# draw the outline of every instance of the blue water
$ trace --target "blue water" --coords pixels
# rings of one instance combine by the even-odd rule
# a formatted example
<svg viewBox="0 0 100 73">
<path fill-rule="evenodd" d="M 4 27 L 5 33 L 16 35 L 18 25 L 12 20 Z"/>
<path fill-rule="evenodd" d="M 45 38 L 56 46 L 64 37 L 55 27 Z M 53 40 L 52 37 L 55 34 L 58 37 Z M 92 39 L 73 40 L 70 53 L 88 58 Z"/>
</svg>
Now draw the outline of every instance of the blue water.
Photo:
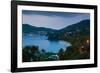
<svg viewBox="0 0 100 73">
<path fill-rule="evenodd" d="M 31 35 L 23 35 L 22 40 L 22 45 L 23 47 L 28 46 L 33 46 L 31 45 L 38 46 L 40 50 L 43 49 L 47 52 L 55 52 L 55 53 L 59 51 L 60 48 L 63 48 L 64 49 L 72 44 L 69 43 L 61 40 L 57 41 L 51 41 L 47 39 L 49 37 L 38 35 L 33 35 L 35 36 Z"/>
</svg>

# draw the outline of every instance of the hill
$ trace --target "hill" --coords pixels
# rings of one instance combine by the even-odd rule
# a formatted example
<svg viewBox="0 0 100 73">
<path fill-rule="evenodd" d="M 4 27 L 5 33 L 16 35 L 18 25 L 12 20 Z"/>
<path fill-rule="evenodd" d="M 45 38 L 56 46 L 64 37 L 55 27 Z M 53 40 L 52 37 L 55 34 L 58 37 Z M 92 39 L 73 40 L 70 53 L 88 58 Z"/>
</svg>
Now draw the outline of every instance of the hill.
<svg viewBox="0 0 100 73">
<path fill-rule="evenodd" d="M 58 31 L 62 32 L 66 32 L 64 31 L 71 32 L 79 30 L 83 30 L 89 27 L 90 27 L 90 20 L 84 20 L 82 21 L 81 21 L 75 24 L 69 25 L 69 26 L 64 28 Z"/>
<path fill-rule="evenodd" d="M 22 24 L 22 32 L 25 33 L 31 33 L 35 34 L 33 33 L 40 34 L 44 34 L 44 35 L 48 33 L 46 32 L 54 32 L 58 31 L 53 29 L 41 27 L 37 27 L 27 24 Z"/>
</svg>

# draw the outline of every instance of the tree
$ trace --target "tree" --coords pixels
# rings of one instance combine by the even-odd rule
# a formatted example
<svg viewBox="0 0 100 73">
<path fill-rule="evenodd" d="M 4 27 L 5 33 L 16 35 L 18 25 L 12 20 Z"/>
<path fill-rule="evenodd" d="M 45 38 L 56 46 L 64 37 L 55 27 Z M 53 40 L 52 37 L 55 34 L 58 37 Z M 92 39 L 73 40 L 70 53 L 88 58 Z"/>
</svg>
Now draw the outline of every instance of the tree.
<svg viewBox="0 0 100 73">
<path fill-rule="evenodd" d="M 61 48 L 58 53 L 58 55 L 60 60 L 64 60 L 64 50 Z"/>
<path fill-rule="evenodd" d="M 67 59 L 65 60 L 70 59 L 71 59 L 73 54 L 75 53 L 73 52 L 75 52 L 73 47 L 72 46 L 68 46 L 70 47 L 67 47 L 64 53 L 64 59 Z"/>
<path fill-rule="evenodd" d="M 46 53 L 46 52 L 43 48 L 41 51 L 42 53 Z"/>
<path fill-rule="evenodd" d="M 24 47 L 22 51 L 22 55 L 23 59 L 22 58 L 23 62 L 29 62 L 33 60 L 33 61 L 37 61 L 38 59 L 37 58 L 37 54 L 39 54 L 39 50 L 37 46 L 28 46 Z"/>
<path fill-rule="evenodd" d="M 28 53 L 28 49 L 24 48 L 23 47 L 22 54 L 22 61 L 25 62 L 30 62 L 30 58 L 31 56 L 29 52 Z"/>
</svg>

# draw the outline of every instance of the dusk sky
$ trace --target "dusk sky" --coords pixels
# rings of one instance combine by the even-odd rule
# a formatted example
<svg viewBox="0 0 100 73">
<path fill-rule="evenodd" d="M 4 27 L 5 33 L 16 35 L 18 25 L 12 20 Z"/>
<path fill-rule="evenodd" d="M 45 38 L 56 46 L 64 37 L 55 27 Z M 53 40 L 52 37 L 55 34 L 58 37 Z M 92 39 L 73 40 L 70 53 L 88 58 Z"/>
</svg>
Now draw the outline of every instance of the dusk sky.
<svg viewBox="0 0 100 73">
<path fill-rule="evenodd" d="M 33 26 L 40 27 L 44 27 L 48 28 L 57 29 L 58 30 L 73 24 L 81 21 L 86 19 L 90 19 L 90 14 L 88 13 L 82 13 L 68 12 L 52 12 L 48 11 L 50 12 L 46 11 L 37 11 L 23 10 L 22 13 L 22 23 L 25 24 L 29 24 Z"/>
</svg>

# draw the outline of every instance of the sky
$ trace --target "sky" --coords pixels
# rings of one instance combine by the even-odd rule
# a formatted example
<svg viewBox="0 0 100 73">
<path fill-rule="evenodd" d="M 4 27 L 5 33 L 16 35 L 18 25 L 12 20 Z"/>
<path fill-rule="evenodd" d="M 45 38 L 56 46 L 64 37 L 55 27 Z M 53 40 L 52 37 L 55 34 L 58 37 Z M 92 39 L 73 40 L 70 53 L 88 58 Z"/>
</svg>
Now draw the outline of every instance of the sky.
<svg viewBox="0 0 100 73">
<path fill-rule="evenodd" d="M 22 24 L 27 24 L 38 27 L 52 28 L 53 29 L 59 30 L 68 26 L 79 22 L 83 20 L 90 19 L 90 14 L 88 13 L 82 13 L 68 12 L 57 12 L 43 11 L 34 11 L 26 10 L 22 10 Z"/>
</svg>

